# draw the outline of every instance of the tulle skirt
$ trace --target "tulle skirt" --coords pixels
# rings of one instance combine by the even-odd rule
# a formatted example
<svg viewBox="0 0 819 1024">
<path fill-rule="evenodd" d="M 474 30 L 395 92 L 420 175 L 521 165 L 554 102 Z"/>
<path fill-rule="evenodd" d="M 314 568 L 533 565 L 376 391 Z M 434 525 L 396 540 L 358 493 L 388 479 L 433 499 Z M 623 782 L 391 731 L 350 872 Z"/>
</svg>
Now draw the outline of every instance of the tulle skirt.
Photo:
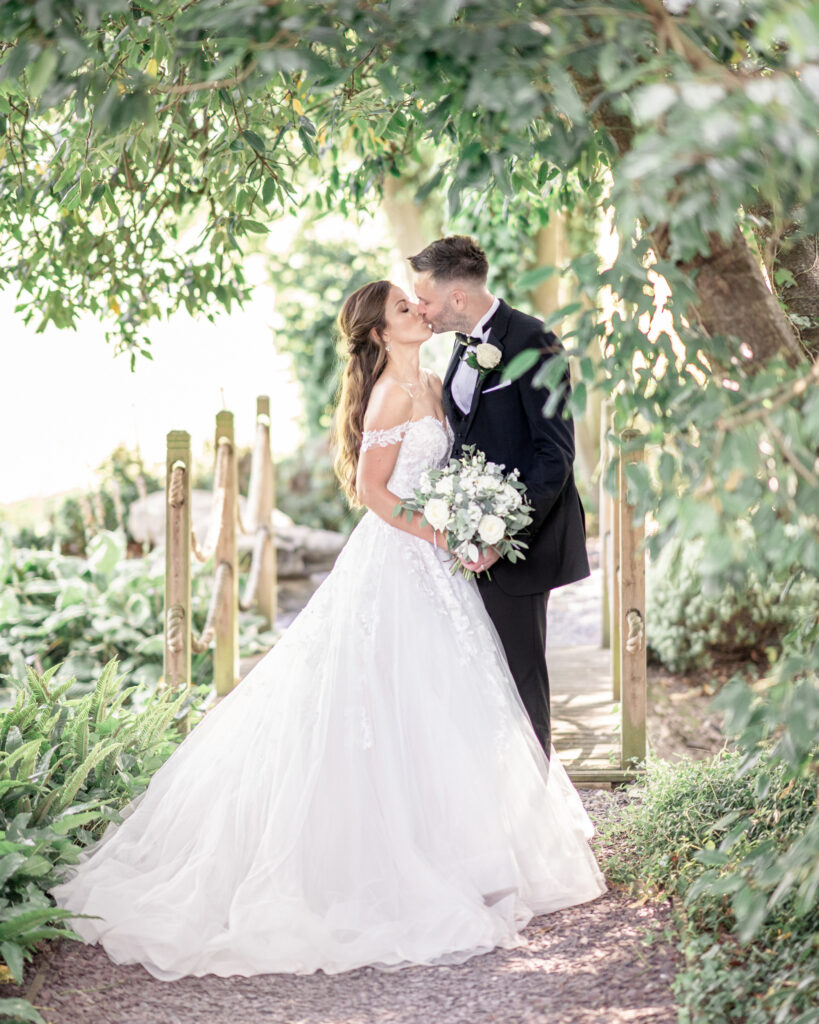
<svg viewBox="0 0 819 1024">
<path fill-rule="evenodd" d="M 86 942 L 99 942 L 116 963 L 140 963 L 156 978 L 171 980 L 185 975 L 338 972 L 369 964 L 384 968 L 457 962 L 499 946 L 514 946 L 531 917 L 593 899 L 606 889 L 587 841 L 594 829 L 556 754 L 547 761 L 528 722 L 496 634 L 474 583 L 452 575 L 438 550 L 368 513 L 352 534 L 334 569 L 273 650 L 195 728 L 96 846 L 84 854 L 68 880 L 51 891 L 59 905 L 94 918 L 76 918 L 71 924 Z"/>
</svg>

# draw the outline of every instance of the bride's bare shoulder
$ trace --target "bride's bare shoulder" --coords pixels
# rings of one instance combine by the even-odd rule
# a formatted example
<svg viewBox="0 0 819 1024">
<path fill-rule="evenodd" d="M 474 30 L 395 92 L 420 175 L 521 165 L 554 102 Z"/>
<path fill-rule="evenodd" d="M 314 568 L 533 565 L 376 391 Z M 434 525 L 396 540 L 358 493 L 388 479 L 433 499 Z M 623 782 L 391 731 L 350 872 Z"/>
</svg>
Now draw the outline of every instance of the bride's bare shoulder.
<svg viewBox="0 0 819 1024">
<path fill-rule="evenodd" d="M 411 418 L 412 404 L 412 399 L 397 381 L 382 377 L 374 386 L 365 413 L 363 426 L 365 430 L 385 429 L 401 425 Z"/>
</svg>

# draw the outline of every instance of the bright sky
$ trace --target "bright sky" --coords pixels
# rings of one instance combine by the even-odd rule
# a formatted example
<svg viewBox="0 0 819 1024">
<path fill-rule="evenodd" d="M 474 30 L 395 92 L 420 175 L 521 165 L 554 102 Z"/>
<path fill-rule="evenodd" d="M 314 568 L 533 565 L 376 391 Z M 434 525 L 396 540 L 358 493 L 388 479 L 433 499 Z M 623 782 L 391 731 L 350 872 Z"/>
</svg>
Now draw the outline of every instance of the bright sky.
<svg viewBox="0 0 819 1024">
<path fill-rule="evenodd" d="M 47 496 L 75 488 L 91 489 L 95 468 L 119 445 L 140 449 L 146 463 L 164 465 L 166 433 L 175 428 L 190 432 L 194 457 L 201 456 L 206 442 L 212 441 L 216 414 L 223 406 L 234 412 L 237 444 L 253 444 L 256 395 L 270 395 L 274 458 L 291 452 L 299 443 L 300 392 L 290 369 L 290 356 L 277 353 L 273 329 L 274 293 L 270 286 L 263 253 L 254 253 L 242 263 L 248 281 L 255 284 L 252 302 L 242 311 L 220 317 L 215 323 L 181 313 L 152 327 L 152 360 L 139 359 L 132 374 L 128 357 L 114 357 L 101 324 L 89 316 L 81 320 L 77 332 L 49 329 L 38 335 L 15 314 L 16 289 L 0 291 L 0 487 L 0 503 Z M 377 219 L 357 225 L 327 217 L 320 225 L 329 237 L 349 236 L 351 245 L 383 246 L 386 225 Z M 445 365 L 451 343 L 438 338 L 422 354 L 422 363 L 440 371 Z M 276 244 L 280 251 L 291 244 L 299 222 L 288 217 L 276 223 Z M 391 277 L 409 290 L 406 265 L 397 257 Z"/>
<path fill-rule="evenodd" d="M 14 314 L 15 289 L 0 292 L 0 321 L 3 325 L 0 349 L 0 502 L 43 496 L 93 483 L 93 469 L 119 444 L 140 448 L 147 463 L 164 463 L 166 433 L 173 428 L 190 431 L 194 453 L 201 454 L 205 442 L 212 439 L 215 413 L 225 404 L 235 415 L 237 443 L 253 444 L 256 395 L 267 394 L 271 396 L 272 438 L 278 455 L 292 450 L 299 441 L 300 392 L 291 375 L 289 357 L 277 354 L 270 324 L 274 296 L 270 287 L 258 286 L 247 309 L 211 322 L 181 314 L 153 327 L 153 361 L 139 359 L 133 374 L 127 357 L 114 357 L 99 323 L 87 317 L 76 332 L 51 329 L 38 335 Z"/>
</svg>

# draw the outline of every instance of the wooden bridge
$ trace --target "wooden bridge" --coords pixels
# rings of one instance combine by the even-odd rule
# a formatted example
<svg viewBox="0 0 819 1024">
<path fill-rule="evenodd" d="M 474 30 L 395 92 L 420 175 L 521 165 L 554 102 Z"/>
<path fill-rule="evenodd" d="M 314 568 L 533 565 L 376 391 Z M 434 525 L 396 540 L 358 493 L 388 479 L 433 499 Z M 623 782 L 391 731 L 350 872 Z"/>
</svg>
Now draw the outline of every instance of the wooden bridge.
<svg viewBox="0 0 819 1024">
<path fill-rule="evenodd" d="M 548 647 L 552 700 L 553 742 L 573 782 L 624 782 L 637 776 L 646 757 L 646 701 L 644 525 L 627 502 L 625 483 L 628 463 L 642 459 L 643 439 L 635 432 L 614 435 L 607 413 L 603 418 L 600 500 L 600 570 L 601 646 Z M 204 555 L 193 537 L 190 516 L 190 437 L 183 431 L 173 431 L 168 435 L 166 551 L 166 630 L 165 681 L 174 687 L 189 682 L 191 649 L 214 648 L 214 686 L 218 696 L 226 694 L 260 657 L 239 662 L 237 616 L 239 601 L 236 532 L 240 527 L 232 414 L 224 411 L 217 416 L 214 510 Z M 276 572 L 272 517 L 274 494 L 267 398 L 259 398 L 249 500 L 249 530 L 257 539 L 243 607 L 254 604 L 270 622 L 275 616 Z M 204 561 L 213 558 L 214 588 L 207 623 L 201 639 L 192 634 L 190 610 L 190 553 Z M 614 495 L 603 487 L 607 478 Z"/>
<path fill-rule="evenodd" d="M 647 751 L 646 730 L 647 697 L 646 686 L 644 521 L 627 502 L 626 485 L 627 465 L 643 458 L 643 437 L 633 430 L 617 436 L 610 429 L 610 413 L 605 402 L 602 417 L 599 517 L 600 529 L 600 646 L 547 646 L 550 681 L 554 745 L 573 782 L 625 782 L 642 772 Z M 614 495 L 605 488 L 607 479 L 613 484 Z"/>
</svg>

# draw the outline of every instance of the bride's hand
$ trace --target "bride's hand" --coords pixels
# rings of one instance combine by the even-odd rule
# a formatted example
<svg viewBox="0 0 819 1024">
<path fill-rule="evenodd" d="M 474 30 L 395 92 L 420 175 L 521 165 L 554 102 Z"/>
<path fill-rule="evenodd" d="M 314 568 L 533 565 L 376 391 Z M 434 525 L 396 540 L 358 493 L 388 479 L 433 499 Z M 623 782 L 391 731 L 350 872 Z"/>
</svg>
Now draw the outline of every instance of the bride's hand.
<svg viewBox="0 0 819 1024">
<path fill-rule="evenodd" d="M 467 561 L 460 559 L 462 565 L 466 569 L 477 574 L 488 569 L 498 561 L 500 556 L 494 548 L 490 547 L 487 552 L 474 562 Z"/>
</svg>

